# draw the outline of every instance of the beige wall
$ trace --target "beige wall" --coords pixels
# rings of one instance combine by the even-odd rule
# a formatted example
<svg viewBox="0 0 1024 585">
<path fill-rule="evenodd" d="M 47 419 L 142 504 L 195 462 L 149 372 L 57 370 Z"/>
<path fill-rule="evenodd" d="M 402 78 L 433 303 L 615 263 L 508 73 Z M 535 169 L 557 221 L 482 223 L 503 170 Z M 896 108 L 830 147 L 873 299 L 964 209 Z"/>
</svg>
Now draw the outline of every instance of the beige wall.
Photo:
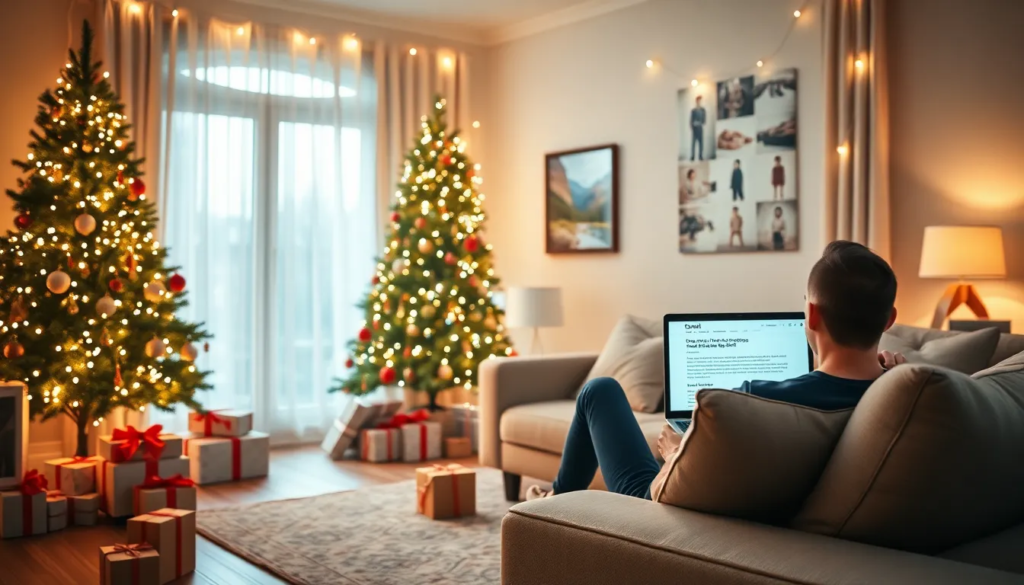
<svg viewBox="0 0 1024 585">
<path fill-rule="evenodd" d="M 904 322 L 927 324 L 946 282 L 917 279 L 923 227 L 938 224 L 987 224 L 1003 226 L 1009 279 L 977 283 L 993 319 L 1012 319 L 1014 332 L 1024 333 L 1024 106 L 1024 69 L 1019 60 L 1024 51 L 1024 2 L 1001 0 L 891 0 L 889 6 L 892 127 L 893 261 L 900 281 L 899 308 Z M 955 315 L 970 318 L 970 312 L 964 308 Z"/>
<path fill-rule="evenodd" d="M 675 92 L 689 82 L 643 67 L 653 55 L 682 74 L 715 79 L 745 70 L 778 45 L 800 2 L 732 0 L 653 0 L 624 10 L 500 46 L 491 55 L 490 109 L 484 120 L 487 161 L 483 173 L 489 222 L 488 235 L 497 253 L 497 270 L 506 285 L 562 286 L 566 316 L 564 327 L 543 332 L 546 351 L 599 349 L 618 317 L 627 312 L 659 319 L 667 311 L 801 310 L 807 271 L 821 252 L 820 217 L 824 143 L 820 13 L 812 9 L 800 21 L 775 66 L 797 68 L 799 77 L 801 250 L 795 253 L 682 256 L 678 250 L 677 173 L 678 129 Z M 608 255 L 550 256 L 544 252 L 544 153 L 614 142 L 621 146 L 620 177 L 621 253 Z M 518 338 L 528 344 L 530 336 L 521 332 Z"/>
</svg>

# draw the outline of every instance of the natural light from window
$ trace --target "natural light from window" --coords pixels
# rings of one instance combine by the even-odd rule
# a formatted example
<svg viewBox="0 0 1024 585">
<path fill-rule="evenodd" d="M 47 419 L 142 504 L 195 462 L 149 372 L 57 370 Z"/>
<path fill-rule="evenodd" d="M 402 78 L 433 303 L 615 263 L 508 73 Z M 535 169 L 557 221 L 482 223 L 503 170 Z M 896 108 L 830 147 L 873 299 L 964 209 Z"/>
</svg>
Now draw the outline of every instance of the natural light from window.
<svg viewBox="0 0 1024 585">
<path fill-rule="evenodd" d="M 230 66 L 226 65 L 195 69 L 195 79 L 216 85 L 249 92 L 288 97 L 311 98 L 320 98 L 334 96 L 336 84 L 323 79 L 300 73 L 256 67 Z M 349 87 L 337 86 L 337 95 L 342 98 L 356 97 L 357 92 Z M 179 72 L 184 76 L 191 77 L 193 72 L 191 69 L 184 69 Z"/>
</svg>

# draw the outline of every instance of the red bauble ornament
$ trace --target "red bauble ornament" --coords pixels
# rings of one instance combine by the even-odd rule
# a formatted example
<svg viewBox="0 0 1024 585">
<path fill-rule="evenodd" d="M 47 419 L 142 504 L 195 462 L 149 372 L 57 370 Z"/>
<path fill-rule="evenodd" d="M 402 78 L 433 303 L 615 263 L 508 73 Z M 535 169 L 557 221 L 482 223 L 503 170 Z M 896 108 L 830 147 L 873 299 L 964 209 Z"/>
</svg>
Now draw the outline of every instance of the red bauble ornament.
<svg viewBox="0 0 1024 585">
<path fill-rule="evenodd" d="M 359 341 L 364 342 L 369 342 L 372 338 L 372 333 L 368 328 L 364 327 L 359 331 L 358 336 Z"/>
<path fill-rule="evenodd" d="M 179 274 L 173 274 L 168 280 L 168 287 L 171 291 L 175 293 L 179 293 L 183 291 L 186 286 L 186 279 Z"/>
<path fill-rule="evenodd" d="M 411 383 L 415 382 L 416 377 L 413 369 L 408 367 L 403 370 L 403 378 L 407 383 Z"/>
<path fill-rule="evenodd" d="M 130 185 L 130 190 L 131 194 L 136 198 L 140 196 L 145 194 L 146 190 L 146 186 L 144 182 L 139 178 L 135 178 Z"/>
<path fill-rule="evenodd" d="M 519 355 L 517 351 L 515 349 L 511 349 L 513 350 L 508 354 L 510 358 L 511 357 L 516 357 Z"/>
<path fill-rule="evenodd" d="M 380 370 L 379 375 L 380 381 L 384 384 L 390 384 L 395 382 L 397 375 L 396 371 L 390 367 L 385 367 Z"/>
<path fill-rule="evenodd" d="M 411 357 L 412 353 L 412 352 L 411 348 L 407 347 L 403 350 L 403 357 L 407 359 Z"/>
<path fill-rule="evenodd" d="M 108 285 L 110 290 L 115 293 L 120 293 L 123 289 L 123 283 L 119 279 L 115 278 L 109 281 Z"/>
<path fill-rule="evenodd" d="M 456 264 L 457 260 L 457 258 L 451 253 L 449 252 L 445 254 L 444 260 L 448 265 L 452 265 Z"/>
<path fill-rule="evenodd" d="M 380 278 L 376 275 L 371 278 L 371 284 L 375 285 L 379 284 Z"/>
<path fill-rule="evenodd" d="M 467 171 L 466 176 L 471 179 L 474 177 L 475 177 L 475 170 L 471 169 Z"/>
<path fill-rule="evenodd" d="M 398 223 L 400 219 L 400 214 L 397 212 L 392 212 L 392 213 L 390 217 L 391 222 L 396 223 Z"/>
<path fill-rule="evenodd" d="M 427 223 L 425 218 L 421 216 L 416 218 L 414 222 L 414 224 L 417 229 L 421 229 L 425 228 Z"/>
<path fill-rule="evenodd" d="M 452 157 L 449 155 L 444 155 L 441 159 L 442 164 L 446 166 L 450 166 L 452 163 Z"/>
<path fill-rule="evenodd" d="M 119 170 L 116 177 L 117 182 L 121 184 L 124 184 L 124 178 L 123 171 Z"/>
<path fill-rule="evenodd" d="M 464 242 L 464 246 L 467 252 L 472 253 L 476 252 L 479 247 L 479 240 L 475 235 L 471 235 L 466 238 Z"/>
<path fill-rule="evenodd" d="M 351 358 L 347 358 L 344 364 L 346 368 L 350 369 L 350 368 L 354 367 L 354 362 Z"/>
<path fill-rule="evenodd" d="M 33 218 L 26 213 L 22 213 L 16 217 L 15 222 L 16 226 L 21 229 L 27 229 L 33 222 Z"/>
</svg>

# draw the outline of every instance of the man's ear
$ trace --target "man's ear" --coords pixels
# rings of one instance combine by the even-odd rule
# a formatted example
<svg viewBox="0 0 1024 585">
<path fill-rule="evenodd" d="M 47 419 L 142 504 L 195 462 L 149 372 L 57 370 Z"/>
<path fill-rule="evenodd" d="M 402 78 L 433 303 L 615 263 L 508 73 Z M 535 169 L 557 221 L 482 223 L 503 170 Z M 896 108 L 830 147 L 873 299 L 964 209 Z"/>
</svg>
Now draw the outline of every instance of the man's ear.
<svg viewBox="0 0 1024 585">
<path fill-rule="evenodd" d="M 815 331 L 819 330 L 821 326 L 822 316 L 819 307 L 814 303 L 807 300 L 805 310 L 808 328 Z"/>
<path fill-rule="evenodd" d="M 890 329 L 896 321 L 897 317 L 897 308 L 893 307 L 887 324 L 885 328 L 886 331 Z"/>
</svg>

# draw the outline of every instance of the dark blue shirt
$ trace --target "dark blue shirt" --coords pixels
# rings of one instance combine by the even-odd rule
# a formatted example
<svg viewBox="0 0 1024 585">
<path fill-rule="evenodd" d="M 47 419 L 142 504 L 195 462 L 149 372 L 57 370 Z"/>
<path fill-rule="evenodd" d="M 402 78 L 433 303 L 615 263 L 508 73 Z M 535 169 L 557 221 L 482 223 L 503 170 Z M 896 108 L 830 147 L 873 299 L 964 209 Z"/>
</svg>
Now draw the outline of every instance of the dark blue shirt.
<svg viewBox="0 0 1024 585">
<path fill-rule="evenodd" d="M 854 380 L 836 377 L 819 371 L 814 371 L 799 377 L 779 382 L 756 380 L 745 382 L 736 390 L 769 399 L 799 405 L 821 410 L 840 410 L 855 407 L 863 395 L 874 381 L 872 380 Z"/>
</svg>

